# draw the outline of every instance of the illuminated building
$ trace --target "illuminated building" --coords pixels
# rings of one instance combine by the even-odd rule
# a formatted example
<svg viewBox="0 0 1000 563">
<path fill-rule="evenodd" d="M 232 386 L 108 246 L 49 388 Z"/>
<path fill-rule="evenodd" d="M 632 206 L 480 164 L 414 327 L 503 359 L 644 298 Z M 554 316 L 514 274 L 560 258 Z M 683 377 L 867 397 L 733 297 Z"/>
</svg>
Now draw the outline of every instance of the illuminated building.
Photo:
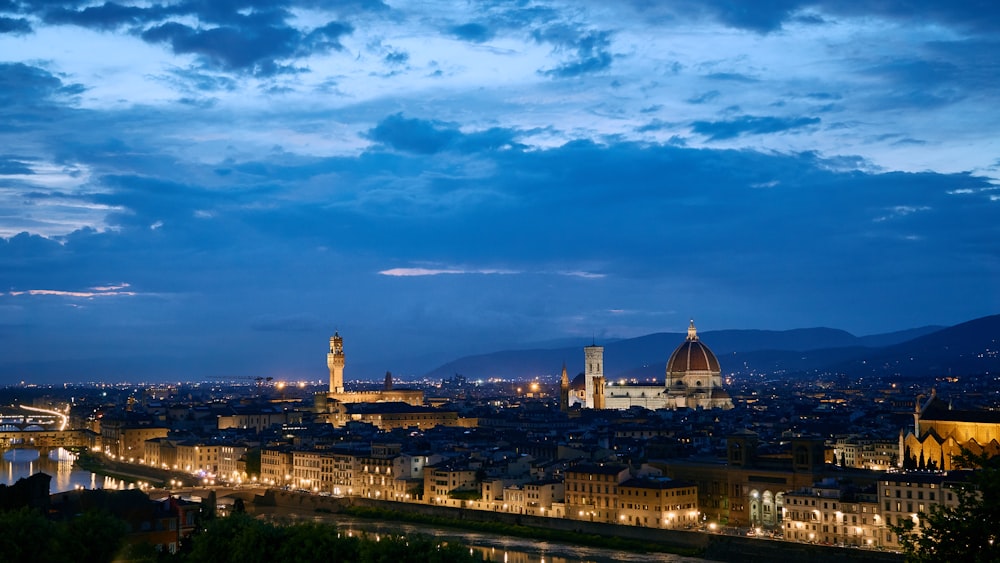
<svg viewBox="0 0 1000 563">
<path fill-rule="evenodd" d="M 391 376 L 387 376 L 382 390 L 347 392 L 344 387 L 344 379 L 345 355 L 343 345 L 343 340 L 337 332 L 331 337 L 327 361 L 329 372 L 329 391 L 325 393 L 317 393 L 314 397 L 314 402 L 316 413 L 331 413 L 337 404 L 389 402 L 401 402 L 416 406 L 423 405 L 424 401 L 423 390 L 393 389 Z"/>
<path fill-rule="evenodd" d="M 953 409 L 932 390 L 930 398 L 921 406 L 919 396 L 915 404 L 914 417 L 914 428 L 909 433 L 899 432 L 899 466 L 906 469 L 956 470 L 951 458 L 959 454 L 963 447 L 975 453 L 985 452 L 991 455 L 1000 455 L 1000 413 L 993 411 L 963 410 Z"/>
<path fill-rule="evenodd" d="M 652 410 L 685 408 L 718 409 L 730 409 L 734 406 L 728 393 L 722 386 L 721 369 L 717 357 L 699 338 L 692 319 L 686 340 L 677 347 L 671 355 L 666 365 L 664 385 L 617 385 L 605 383 L 602 346 L 585 346 L 586 373 L 585 404 L 587 408 L 625 410 L 637 406 Z"/>
</svg>

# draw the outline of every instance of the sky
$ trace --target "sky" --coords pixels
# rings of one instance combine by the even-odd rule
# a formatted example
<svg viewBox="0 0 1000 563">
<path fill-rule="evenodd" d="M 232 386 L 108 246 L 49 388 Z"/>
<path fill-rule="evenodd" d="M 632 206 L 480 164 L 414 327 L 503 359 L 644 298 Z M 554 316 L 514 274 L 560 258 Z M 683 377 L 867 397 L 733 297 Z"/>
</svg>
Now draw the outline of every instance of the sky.
<svg viewBox="0 0 1000 563">
<path fill-rule="evenodd" d="M 540 345 L 567 338 L 603 340 L 685 330 L 692 317 L 700 330 L 833 327 L 864 335 L 927 325 L 951 325 L 1000 311 L 1000 4 L 988 1 L 679 0 L 549 1 L 210 0 L 123 2 L 0 0 L 0 382 L 166 379 L 186 380 L 216 376 L 324 379 L 328 338 L 337 330 L 344 339 L 347 379 L 421 373 L 461 355 Z"/>
</svg>

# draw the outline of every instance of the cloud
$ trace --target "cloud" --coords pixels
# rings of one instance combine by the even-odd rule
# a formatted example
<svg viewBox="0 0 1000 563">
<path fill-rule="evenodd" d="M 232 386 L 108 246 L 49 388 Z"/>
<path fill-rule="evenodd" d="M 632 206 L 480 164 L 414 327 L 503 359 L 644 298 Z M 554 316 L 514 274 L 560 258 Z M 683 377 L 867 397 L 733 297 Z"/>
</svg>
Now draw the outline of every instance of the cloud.
<svg viewBox="0 0 1000 563">
<path fill-rule="evenodd" d="M 452 35 L 461 39 L 475 43 L 483 43 L 494 38 L 495 33 L 484 25 L 476 23 L 466 23 L 448 28 L 448 32 Z"/>
<path fill-rule="evenodd" d="M 0 106 L 38 106 L 47 102 L 79 94 L 85 90 L 81 84 L 69 83 L 64 83 L 61 77 L 43 68 L 22 63 L 0 63 Z"/>
<path fill-rule="evenodd" d="M 264 27 L 255 29 L 250 32 L 230 27 L 219 27 L 203 30 L 190 27 L 179 23 L 172 22 L 148 29 L 142 33 L 142 38 L 151 43 L 161 42 L 170 44 L 174 52 L 180 54 L 197 54 L 211 66 L 227 70 L 245 71 L 258 76 L 269 76 L 282 72 L 283 67 L 274 60 L 288 58 L 295 52 L 298 35 L 296 31 L 287 27 Z"/>
<path fill-rule="evenodd" d="M 695 104 L 704 104 L 708 102 L 712 101 L 716 99 L 720 96 L 720 92 L 717 90 L 711 90 L 687 99 L 688 103 Z"/>
<path fill-rule="evenodd" d="M 30 175 L 34 174 L 34 170 L 26 163 L 32 159 L 25 159 L 21 157 L 13 156 L 0 155 L 0 175 Z"/>
<path fill-rule="evenodd" d="M 145 8 L 133 6 L 128 6 L 111 2 L 107 2 L 101 5 L 89 6 L 81 10 L 58 7 L 46 11 L 42 17 L 45 22 L 51 24 L 71 24 L 103 31 L 110 31 L 126 25 L 136 25 L 159 20 L 170 13 L 163 7 L 156 6 Z"/>
<path fill-rule="evenodd" d="M 813 117 L 786 118 L 770 116 L 742 116 L 736 119 L 724 121 L 696 121 L 692 123 L 692 131 L 706 136 L 711 140 L 721 140 L 733 138 L 748 134 L 760 134 L 777 133 L 806 127 L 820 123 L 820 119 Z"/>
<path fill-rule="evenodd" d="M 92 287 L 87 290 L 82 291 L 62 290 L 40 289 L 16 290 L 9 291 L 7 295 L 14 296 L 47 296 L 66 297 L 87 298 L 125 296 L 131 297 L 138 295 L 137 292 L 126 289 L 131 286 L 127 283 L 117 285 Z"/>
<path fill-rule="evenodd" d="M 568 78 L 598 72 L 608 69 L 611 65 L 613 57 L 609 50 L 611 34 L 606 31 L 584 31 L 568 26 L 560 25 L 541 30 L 536 30 L 533 35 L 536 41 L 540 43 L 544 42 L 553 44 L 558 51 L 568 51 L 574 54 L 574 58 L 554 68 L 540 71 L 542 75 Z"/>
<path fill-rule="evenodd" d="M 393 114 L 384 119 L 365 134 L 369 139 L 401 151 L 425 155 L 434 154 L 447 150 L 454 150 L 462 152 L 476 152 L 520 147 L 513 131 L 497 128 L 466 134 L 460 131 L 452 125 L 433 120 L 425 120 L 405 117 L 401 114 Z"/>
<path fill-rule="evenodd" d="M 2 16 L 0 16 L 0 34 L 4 34 L 21 35 L 31 33 L 33 30 L 28 20 L 21 18 L 13 18 Z"/>
<path fill-rule="evenodd" d="M 395 268 L 379 271 L 380 275 L 392 277 L 416 277 L 446 275 L 511 275 L 521 273 L 515 270 L 486 268 L 427 268 L 418 267 L 414 268 Z"/>
</svg>

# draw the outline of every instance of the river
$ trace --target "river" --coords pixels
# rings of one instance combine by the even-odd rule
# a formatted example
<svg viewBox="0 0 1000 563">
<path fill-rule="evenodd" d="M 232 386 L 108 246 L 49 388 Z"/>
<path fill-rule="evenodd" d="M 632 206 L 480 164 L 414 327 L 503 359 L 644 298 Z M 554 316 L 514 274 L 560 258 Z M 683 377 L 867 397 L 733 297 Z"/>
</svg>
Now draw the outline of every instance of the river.
<svg viewBox="0 0 1000 563">
<path fill-rule="evenodd" d="M 301 514 L 281 508 L 258 508 L 254 511 L 259 515 L 272 518 L 304 519 L 333 524 L 346 533 L 365 533 L 372 535 L 422 534 L 462 543 L 483 554 L 485 559 L 499 563 L 705 563 L 705 559 L 662 553 L 644 553 L 583 546 L 566 543 L 529 539 L 426 525 L 397 522 L 383 522 L 335 514 Z"/>
<path fill-rule="evenodd" d="M 74 468 L 72 460 L 67 457 L 65 450 L 44 448 L 40 450 L 32 449 L 10 449 L 0 450 L 0 484 L 12 485 L 21 479 L 39 472 L 46 473 L 52 477 L 50 484 L 50 495 L 80 488 L 93 489 L 97 488 L 114 489 L 130 488 L 130 484 L 118 479 L 98 475 L 89 471 Z M 49 451 L 58 452 L 50 457 Z"/>
</svg>

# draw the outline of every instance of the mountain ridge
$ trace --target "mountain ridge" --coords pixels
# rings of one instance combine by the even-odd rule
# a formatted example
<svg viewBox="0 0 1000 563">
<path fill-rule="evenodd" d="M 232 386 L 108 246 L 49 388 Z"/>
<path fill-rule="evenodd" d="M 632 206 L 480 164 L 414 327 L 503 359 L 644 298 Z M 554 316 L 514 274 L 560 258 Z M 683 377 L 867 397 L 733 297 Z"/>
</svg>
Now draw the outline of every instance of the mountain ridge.
<svg viewBox="0 0 1000 563">
<path fill-rule="evenodd" d="M 1000 349 L 1000 315 L 990 315 L 948 327 L 930 325 L 880 334 L 856 336 L 844 330 L 822 327 L 783 330 L 733 329 L 699 332 L 699 337 L 718 357 L 725 374 L 747 375 L 751 373 L 785 374 L 840 373 L 851 375 L 903 375 L 1000 372 L 1000 356 L 991 356 L 989 351 Z M 444 378 L 459 374 L 474 379 L 494 377 L 527 378 L 558 374 L 564 362 L 571 377 L 583 370 L 582 346 L 573 347 L 509 350 L 466 356 L 445 363 L 425 374 L 427 379 Z M 610 341 L 605 344 L 605 376 L 609 378 L 662 379 L 666 362 L 672 352 L 687 336 L 680 333 L 654 333 L 633 338 Z"/>
</svg>

